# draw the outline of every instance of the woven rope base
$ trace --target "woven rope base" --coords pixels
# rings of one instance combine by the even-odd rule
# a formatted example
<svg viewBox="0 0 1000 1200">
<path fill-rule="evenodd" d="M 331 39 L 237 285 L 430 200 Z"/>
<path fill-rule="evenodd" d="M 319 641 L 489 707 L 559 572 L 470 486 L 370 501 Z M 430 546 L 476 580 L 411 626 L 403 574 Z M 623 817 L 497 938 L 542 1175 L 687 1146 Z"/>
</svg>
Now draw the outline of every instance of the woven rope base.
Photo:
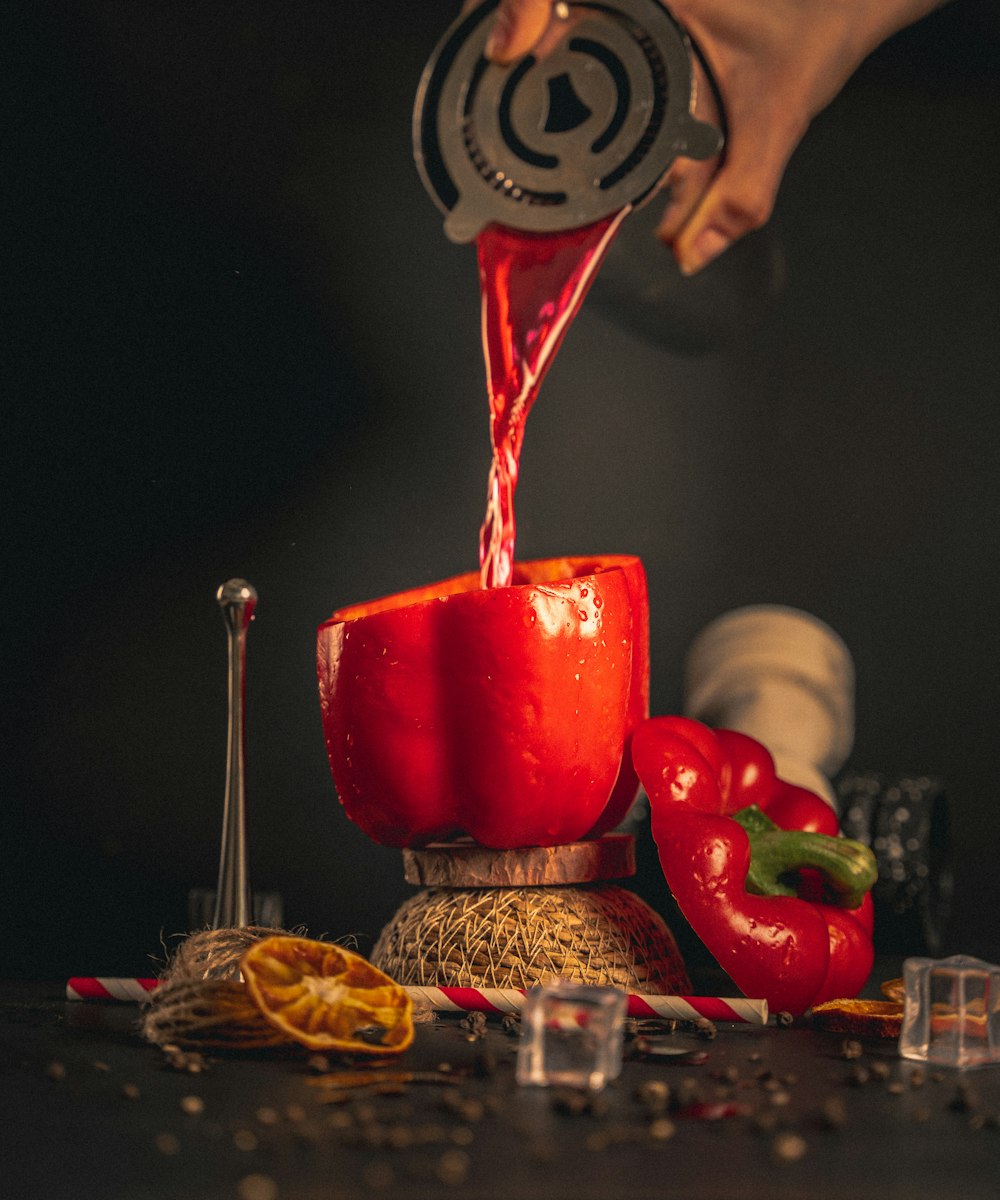
<svg viewBox="0 0 1000 1200">
<path fill-rule="evenodd" d="M 647 993 L 690 994 L 690 983 L 674 939 L 664 922 L 644 901 L 625 889 L 614 885 L 591 885 L 579 887 L 495 888 L 436 888 L 423 891 L 404 903 L 379 938 L 370 959 L 374 965 L 404 986 L 527 988 L 559 978 Z"/>
</svg>

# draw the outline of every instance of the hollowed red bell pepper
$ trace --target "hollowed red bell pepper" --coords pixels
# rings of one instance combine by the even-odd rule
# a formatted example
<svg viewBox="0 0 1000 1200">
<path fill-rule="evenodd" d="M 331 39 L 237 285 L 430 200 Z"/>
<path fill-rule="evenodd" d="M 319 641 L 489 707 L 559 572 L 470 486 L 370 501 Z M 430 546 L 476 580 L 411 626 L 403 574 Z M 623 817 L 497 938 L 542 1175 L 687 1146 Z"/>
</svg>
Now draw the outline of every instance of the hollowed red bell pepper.
<svg viewBox="0 0 1000 1200">
<path fill-rule="evenodd" d="M 566 843 L 617 824 L 635 798 L 639 783 L 631 763 L 630 735 L 648 713 L 648 603 L 642 562 L 632 556 L 557 559 L 517 564 L 512 587 L 482 589 L 478 572 L 336 612 L 318 631 L 317 661 L 324 732 L 336 789 L 348 816 L 377 842 L 410 847 L 464 832 L 485 846 L 505 848 Z"/>
<path fill-rule="evenodd" d="M 856 996 L 864 984 L 873 964 L 871 887 L 877 874 L 874 857 L 865 845 L 839 837 L 836 815 L 821 797 L 777 778 L 772 757 L 763 745 L 738 732 L 712 729 L 682 717 L 664 717 L 646 720 L 633 735 L 633 761 L 650 799 L 652 829 L 665 877 L 684 917 L 739 989 L 748 996 L 766 999 L 772 1009 L 799 1013 L 827 999 Z"/>
</svg>

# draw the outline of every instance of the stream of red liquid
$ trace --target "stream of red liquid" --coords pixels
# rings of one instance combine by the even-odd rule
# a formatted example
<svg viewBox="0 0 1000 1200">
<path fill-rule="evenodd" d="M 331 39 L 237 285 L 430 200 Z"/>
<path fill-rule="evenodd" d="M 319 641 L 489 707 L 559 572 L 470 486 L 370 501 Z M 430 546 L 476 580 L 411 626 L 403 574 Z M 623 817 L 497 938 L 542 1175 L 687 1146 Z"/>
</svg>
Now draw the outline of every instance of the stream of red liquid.
<svg viewBox="0 0 1000 1200">
<path fill-rule="evenodd" d="M 626 208 L 589 226 L 551 234 L 527 233 L 496 225 L 487 226 L 477 239 L 482 308 L 482 330 L 491 418 L 490 429 L 493 454 L 489 475 L 486 513 L 480 534 L 481 583 L 485 587 L 509 586 L 513 577 L 515 530 L 514 500 L 526 419 L 546 372 L 568 328 L 578 310 L 619 227 L 630 209 Z"/>
</svg>

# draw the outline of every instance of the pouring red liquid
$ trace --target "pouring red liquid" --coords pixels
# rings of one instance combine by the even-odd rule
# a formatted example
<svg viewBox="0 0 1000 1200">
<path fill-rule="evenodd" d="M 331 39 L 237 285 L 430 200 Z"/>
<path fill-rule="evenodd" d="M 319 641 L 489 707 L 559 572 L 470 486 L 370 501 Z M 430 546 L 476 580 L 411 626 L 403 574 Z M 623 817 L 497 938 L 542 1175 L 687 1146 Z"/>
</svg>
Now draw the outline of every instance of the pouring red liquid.
<svg viewBox="0 0 1000 1200">
<path fill-rule="evenodd" d="M 498 225 L 487 226 L 477 238 L 482 308 L 483 340 L 491 418 L 490 427 L 493 456 L 489 474 L 486 513 L 480 535 L 480 565 L 482 587 L 509 587 L 513 577 L 516 528 L 514 500 L 526 420 L 543 379 L 568 328 L 576 314 L 621 223 L 631 208 L 627 207 L 591 225 L 554 234 L 522 232 Z"/>
</svg>

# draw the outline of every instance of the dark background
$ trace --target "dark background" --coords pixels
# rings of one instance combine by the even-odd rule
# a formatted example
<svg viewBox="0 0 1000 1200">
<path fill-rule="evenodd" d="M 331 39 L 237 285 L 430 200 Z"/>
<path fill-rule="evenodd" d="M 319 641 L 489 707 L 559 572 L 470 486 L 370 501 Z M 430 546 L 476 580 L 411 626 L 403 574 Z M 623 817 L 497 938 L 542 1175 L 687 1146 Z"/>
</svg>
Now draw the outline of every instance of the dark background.
<svg viewBox="0 0 1000 1200">
<path fill-rule="evenodd" d="M 144 973 L 163 936 L 184 930 L 186 889 L 215 882 L 225 766 L 225 635 L 213 593 L 227 577 L 245 575 L 261 594 L 249 640 L 248 763 L 254 881 L 284 894 L 287 919 L 320 934 L 357 934 L 364 949 L 406 893 L 397 852 L 376 848 L 342 816 L 330 783 L 314 690 L 314 628 L 335 607 L 472 568 L 484 498 L 488 444 L 474 252 L 448 243 L 411 163 L 410 113 L 420 69 L 457 4 L 359 0 L 151 5 L 84 0 L 70 8 L 39 3 L 16 20 L 10 53 L 4 341 L 2 583 L 4 738 L 0 864 L 9 932 L 0 940 L 2 974 Z M 814 611 L 845 637 L 858 666 L 856 767 L 942 775 L 950 793 L 957 878 L 952 948 L 996 956 L 1000 622 L 996 448 L 1000 422 L 998 159 L 1000 37 L 991 0 L 959 0 L 879 50 L 817 122 L 791 163 L 770 230 L 684 288 L 676 284 L 660 345 L 613 320 L 595 292 L 568 338 L 529 423 L 518 504 L 520 556 L 631 551 L 644 557 L 652 591 L 654 712 L 678 710 L 684 651 L 703 624 L 734 605 L 774 601 Z M 646 845 L 638 888 L 660 905 L 666 896 Z"/>
</svg>

